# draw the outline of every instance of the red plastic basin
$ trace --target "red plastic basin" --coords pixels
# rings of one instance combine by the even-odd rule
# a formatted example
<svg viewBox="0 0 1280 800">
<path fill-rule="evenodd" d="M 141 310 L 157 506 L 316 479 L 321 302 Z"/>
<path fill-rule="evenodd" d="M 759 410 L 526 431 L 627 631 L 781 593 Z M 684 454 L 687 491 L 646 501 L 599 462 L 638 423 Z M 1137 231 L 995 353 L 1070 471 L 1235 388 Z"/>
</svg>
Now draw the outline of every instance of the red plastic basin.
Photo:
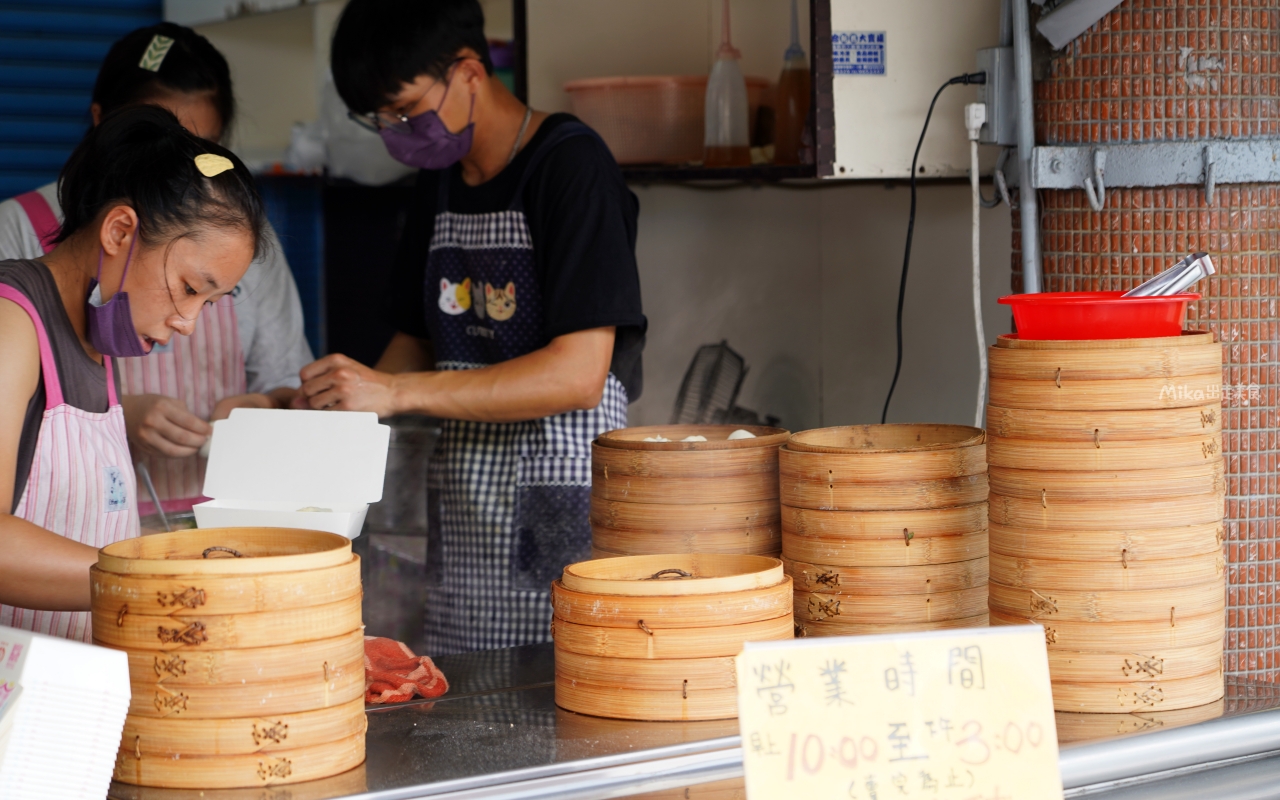
<svg viewBox="0 0 1280 800">
<path fill-rule="evenodd" d="M 1202 297 L 1197 293 L 1184 293 L 1170 296 L 1125 298 L 1118 292 L 1066 292 L 1012 295 L 999 298 L 1000 303 L 1011 306 L 1019 338 L 1030 340 L 1071 340 L 1145 338 L 1180 336 L 1183 326 L 1187 304 Z"/>
</svg>

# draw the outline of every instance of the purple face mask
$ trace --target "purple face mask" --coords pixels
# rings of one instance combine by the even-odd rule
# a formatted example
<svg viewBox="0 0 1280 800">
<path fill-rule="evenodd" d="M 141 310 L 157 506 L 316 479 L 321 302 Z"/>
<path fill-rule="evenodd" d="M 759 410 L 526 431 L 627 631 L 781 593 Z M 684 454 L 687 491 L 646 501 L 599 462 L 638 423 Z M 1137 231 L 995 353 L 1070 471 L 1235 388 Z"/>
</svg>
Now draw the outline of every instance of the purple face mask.
<svg viewBox="0 0 1280 800">
<path fill-rule="evenodd" d="M 473 94 L 467 125 L 457 133 L 450 132 L 438 114 L 438 108 L 407 119 L 410 131 L 400 132 L 384 127 L 378 131 L 391 157 L 408 166 L 429 170 L 439 170 L 452 166 L 468 154 L 471 148 L 474 129 L 472 120 L 475 98 Z M 441 108 L 449 92 L 449 84 L 446 84 L 445 96 L 441 101 Z"/>
<path fill-rule="evenodd" d="M 102 302 L 100 280 L 104 252 L 100 251 L 97 276 L 90 286 L 90 294 L 86 301 L 86 311 L 89 342 L 99 353 L 115 357 L 143 357 L 149 352 L 144 349 L 133 322 L 127 293 L 123 289 L 136 240 L 136 236 L 128 253 L 119 288 L 106 303 Z"/>
</svg>

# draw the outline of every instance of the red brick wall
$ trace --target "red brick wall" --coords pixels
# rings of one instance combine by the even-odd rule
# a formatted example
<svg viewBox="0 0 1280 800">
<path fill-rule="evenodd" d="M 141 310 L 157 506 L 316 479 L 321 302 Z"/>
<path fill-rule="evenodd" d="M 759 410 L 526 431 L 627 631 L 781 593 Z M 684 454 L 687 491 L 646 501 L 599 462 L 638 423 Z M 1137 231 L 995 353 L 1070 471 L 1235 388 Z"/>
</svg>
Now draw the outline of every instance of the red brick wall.
<svg viewBox="0 0 1280 800">
<path fill-rule="evenodd" d="M 1219 185 L 1210 207 L 1201 187 L 1107 190 L 1104 211 L 1093 212 L 1083 191 L 1040 191 L 1045 291 L 1128 289 L 1197 249 L 1209 252 L 1221 272 L 1197 288 L 1205 297 L 1189 311 L 1190 325 L 1215 330 L 1224 347 L 1224 442 L 1228 480 L 1227 518 L 1228 602 L 1227 672 L 1270 680 L 1280 679 L 1280 599 L 1277 595 L 1280 488 L 1277 484 L 1280 411 L 1280 185 Z M 1274 0 L 1125 0 L 1117 9 L 1051 59 L 1046 77 L 1035 84 L 1037 142 L 1045 145 L 1280 136 L 1280 4 Z M 1022 290 L 1018 215 L 1014 212 L 1014 291 Z"/>
</svg>

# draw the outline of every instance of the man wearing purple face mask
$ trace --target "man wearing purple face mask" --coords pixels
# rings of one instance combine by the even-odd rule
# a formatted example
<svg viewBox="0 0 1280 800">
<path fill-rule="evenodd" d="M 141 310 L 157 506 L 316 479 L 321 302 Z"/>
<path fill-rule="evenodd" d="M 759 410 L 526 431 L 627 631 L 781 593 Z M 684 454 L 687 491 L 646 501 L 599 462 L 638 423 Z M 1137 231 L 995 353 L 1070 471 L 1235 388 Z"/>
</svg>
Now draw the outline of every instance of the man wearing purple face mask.
<svg viewBox="0 0 1280 800">
<path fill-rule="evenodd" d="M 335 354 L 303 368 L 298 407 L 422 414 L 444 419 L 442 440 L 430 466 L 426 641 L 432 655 L 546 641 L 550 622 L 549 585 L 567 564 L 590 557 L 590 442 L 602 432 L 626 426 L 627 403 L 641 394 L 640 358 L 646 329 L 634 252 L 639 207 L 602 139 L 571 115 L 535 112 L 513 96 L 493 74 L 478 0 L 350 0 L 338 24 L 330 54 L 335 83 L 355 122 L 379 134 L 393 157 L 420 170 L 399 253 L 389 311 L 399 330 L 374 370 Z"/>
</svg>

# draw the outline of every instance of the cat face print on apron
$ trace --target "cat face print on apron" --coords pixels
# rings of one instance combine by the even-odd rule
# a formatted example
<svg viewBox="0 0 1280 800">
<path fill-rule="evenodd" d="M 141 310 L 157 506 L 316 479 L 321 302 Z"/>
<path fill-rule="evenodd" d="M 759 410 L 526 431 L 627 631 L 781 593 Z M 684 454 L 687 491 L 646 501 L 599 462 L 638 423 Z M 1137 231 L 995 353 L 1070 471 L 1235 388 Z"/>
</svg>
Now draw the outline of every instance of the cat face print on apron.
<svg viewBox="0 0 1280 800">
<path fill-rule="evenodd" d="M 427 644 L 432 655 L 546 642 L 551 615 L 549 587 L 567 564 L 590 557 L 590 442 L 603 431 L 625 427 L 627 400 L 622 384 L 610 373 L 599 407 L 516 423 L 445 422 L 429 476 Z M 546 153 L 568 137 L 595 134 L 581 123 L 565 123 L 552 130 L 529 158 L 508 209 L 481 215 L 448 212 L 449 173 L 441 173 L 437 209 L 424 286 L 428 326 L 439 370 L 481 369 L 546 347 L 545 311 L 532 239 L 522 206 L 524 186 Z"/>
<path fill-rule="evenodd" d="M 175 336 L 166 347 L 156 349 L 145 358 L 130 358 L 117 361 L 124 395 L 157 394 L 180 399 L 192 413 L 202 419 L 209 419 L 217 402 L 225 398 L 243 394 L 247 391 L 244 355 L 239 336 L 235 305 L 240 287 L 202 311 L 190 336 Z M 177 458 L 145 455 L 138 459 L 148 467 L 165 512 L 189 511 L 194 504 L 209 499 L 201 496 L 206 459 L 199 457 Z M 41 194 L 33 191 L 16 197 L 38 237 L 45 253 L 51 251 L 60 226 L 57 216 Z M 154 504 L 147 499 L 139 502 L 139 513 L 144 516 L 155 513 Z"/>
<path fill-rule="evenodd" d="M 14 302 L 25 310 L 36 327 L 46 405 L 27 482 L 13 515 L 95 549 L 139 534 L 134 472 L 129 456 L 123 412 L 116 395 L 111 357 L 104 357 L 109 408 L 103 413 L 89 413 L 65 403 L 52 350 L 43 322 L 32 303 L 14 288 L 0 284 L 0 297 Z M 92 639 L 89 612 L 40 611 L 0 605 L 0 625 L 88 642 Z"/>
</svg>

